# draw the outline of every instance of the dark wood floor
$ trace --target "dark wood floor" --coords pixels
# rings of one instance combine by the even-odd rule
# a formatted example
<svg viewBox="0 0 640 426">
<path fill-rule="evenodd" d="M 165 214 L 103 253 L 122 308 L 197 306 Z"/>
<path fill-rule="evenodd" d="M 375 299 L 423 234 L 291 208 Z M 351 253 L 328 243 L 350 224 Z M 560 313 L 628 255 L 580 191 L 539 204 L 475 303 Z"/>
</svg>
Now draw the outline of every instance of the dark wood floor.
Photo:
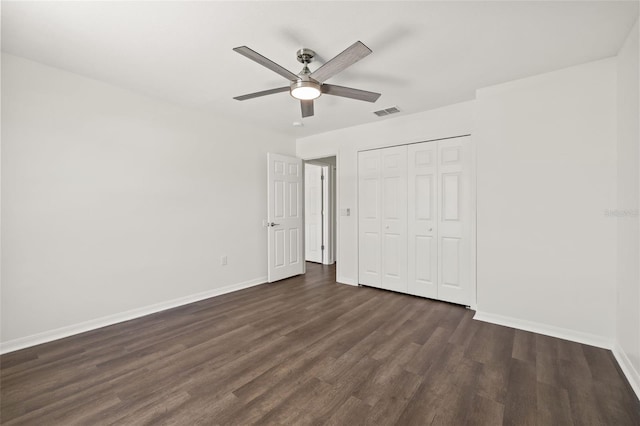
<svg viewBox="0 0 640 426">
<path fill-rule="evenodd" d="M 640 425 L 640 405 L 620 373 L 610 351 L 472 320 L 473 311 L 453 305 L 379 290 L 335 284 L 333 268 L 309 263 L 306 276 L 244 290 L 87 333 L 1 356 L 1 423 L 6 424 L 55 425 L 150 424 L 193 425 L 197 424 L 244 425 L 252 424 L 409 425 L 536 425 Z"/>
</svg>

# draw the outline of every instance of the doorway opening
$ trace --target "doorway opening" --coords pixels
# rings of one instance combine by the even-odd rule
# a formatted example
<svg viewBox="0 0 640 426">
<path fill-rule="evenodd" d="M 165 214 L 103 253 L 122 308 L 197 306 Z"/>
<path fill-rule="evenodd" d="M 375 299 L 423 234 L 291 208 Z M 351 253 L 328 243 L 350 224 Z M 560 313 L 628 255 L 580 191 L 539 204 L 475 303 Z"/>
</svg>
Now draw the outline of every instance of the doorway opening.
<svg viewBox="0 0 640 426">
<path fill-rule="evenodd" d="M 336 175 L 337 171 L 336 156 L 305 161 L 305 179 L 304 183 L 305 191 L 305 261 L 328 265 L 333 265 L 336 261 L 336 242 L 337 238 L 336 215 Z"/>
</svg>

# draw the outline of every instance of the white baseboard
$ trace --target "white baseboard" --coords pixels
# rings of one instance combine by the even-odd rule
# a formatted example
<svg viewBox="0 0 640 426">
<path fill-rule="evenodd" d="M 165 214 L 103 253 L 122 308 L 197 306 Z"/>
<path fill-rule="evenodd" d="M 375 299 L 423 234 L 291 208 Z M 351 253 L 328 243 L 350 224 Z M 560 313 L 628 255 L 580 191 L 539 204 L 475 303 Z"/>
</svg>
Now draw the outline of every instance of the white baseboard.
<svg viewBox="0 0 640 426">
<path fill-rule="evenodd" d="M 336 277 L 336 282 L 337 282 L 341 284 L 345 284 L 353 286 L 358 286 L 357 282 L 354 280 L 349 278 L 341 277 Z"/>
<path fill-rule="evenodd" d="M 612 351 L 624 374 L 629 382 L 635 393 L 639 400 L 640 398 L 640 373 L 636 370 L 626 354 L 618 344 L 615 344 Z"/>
<path fill-rule="evenodd" d="M 0 354 L 7 353 L 44 343 L 78 334 L 144 316 L 191 303 L 240 290 L 262 284 L 267 283 L 267 277 L 261 277 L 255 279 L 175 299 L 119 313 L 48 331 L 0 343 Z"/>
<path fill-rule="evenodd" d="M 604 337 L 592 334 L 535 322 L 494 314 L 476 311 L 474 319 L 495 324 L 532 332 L 562 339 L 611 350 L 613 346 L 612 341 Z"/>
</svg>

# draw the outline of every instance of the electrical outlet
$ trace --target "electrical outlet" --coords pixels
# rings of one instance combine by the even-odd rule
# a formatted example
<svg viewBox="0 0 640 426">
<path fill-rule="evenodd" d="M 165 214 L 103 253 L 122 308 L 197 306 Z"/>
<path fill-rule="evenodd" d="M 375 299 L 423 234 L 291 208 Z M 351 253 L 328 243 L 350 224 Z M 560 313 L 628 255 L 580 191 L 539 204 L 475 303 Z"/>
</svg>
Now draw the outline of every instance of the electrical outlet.
<svg viewBox="0 0 640 426">
<path fill-rule="evenodd" d="M 226 266 L 228 264 L 228 260 L 226 255 L 221 257 L 220 262 L 222 266 Z"/>
</svg>

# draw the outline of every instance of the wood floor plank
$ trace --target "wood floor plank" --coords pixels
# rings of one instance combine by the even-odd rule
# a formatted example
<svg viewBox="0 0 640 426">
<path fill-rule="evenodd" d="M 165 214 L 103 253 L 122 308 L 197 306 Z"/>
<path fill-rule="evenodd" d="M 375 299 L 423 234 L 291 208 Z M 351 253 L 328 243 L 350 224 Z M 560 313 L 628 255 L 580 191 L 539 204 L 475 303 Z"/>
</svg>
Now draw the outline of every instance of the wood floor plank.
<svg viewBox="0 0 640 426">
<path fill-rule="evenodd" d="M 561 424 L 626 426 L 640 424 L 640 406 L 610 351 L 473 320 L 474 311 L 450 304 L 372 288 L 336 284 L 334 267 L 308 263 L 307 274 L 271 284 L 253 287 L 34 347 L 0 356 L 0 424 L 49 425 L 103 424 L 216 425 L 284 424 L 377 425 L 494 425 Z"/>
<path fill-rule="evenodd" d="M 388 394 L 388 386 L 393 383 L 406 371 L 400 366 L 394 364 L 394 363 L 385 362 L 380 364 L 373 374 L 369 376 L 367 380 L 363 382 L 359 388 L 355 390 L 353 395 L 371 407 L 375 406 L 378 402 Z"/>
<path fill-rule="evenodd" d="M 440 395 L 437 401 L 437 412 L 433 422 L 434 425 L 444 425 L 463 424 L 475 400 L 475 390 L 477 386 L 478 372 L 481 367 L 479 363 L 471 360 L 463 359 L 458 366 L 449 376 L 444 386 L 442 386 Z"/>
<path fill-rule="evenodd" d="M 436 330 L 436 329 L 447 330 L 439 325 L 445 317 L 450 306 L 447 304 L 432 302 L 432 306 L 426 311 L 426 315 L 420 317 L 418 321 L 421 325 L 412 334 L 412 341 L 417 344 L 424 345 L 431 337 Z M 449 335 L 450 331 L 447 331 L 447 335 Z"/>
<path fill-rule="evenodd" d="M 374 330 L 362 339 L 346 352 L 339 356 L 331 366 L 317 373 L 317 377 L 326 382 L 334 384 L 342 380 L 343 376 L 349 372 L 362 358 L 368 354 L 374 346 L 388 337 L 386 335 L 379 333 Z M 335 354 L 329 351 L 325 354 L 333 359 Z"/>
<path fill-rule="evenodd" d="M 157 424 L 165 417 L 166 413 L 171 412 L 181 405 L 186 401 L 190 399 L 190 395 L 186 392 L 180 390 L 173 392 L 164 392 L 156 398 L 145 398 L 144 402 L 139 402 L 135 403 L 136 409 L 122 410 L 123 406 L 119 406 L 112 407 L 114 413 L 125 413 L 125 415 L 116 419 L 119 424 Z M 107 411 L 102 420 L 97 416 L 81 421 L 85 424 L 99 424 L 102 422 L 113 422 L 115 416 L 109 416 Z"/>
<path fill-rule="evenodd" d="M 519 360 L 534 363 L 536 362 L 536 335 L 530 332 L 521 330 L 515 330 L 512 357 Z"/>
<path fill-rule="evenodd" d="M 295 393 L 300 392 L 303 383 L 311 383 L 312 379 L 316 379 L 315 373 L 336 361 L 330 358 L 323 357 L 311 359 L 297 370 L 289 370 L 284 366 L 279 366 L 275 374 L 269 374 L 261 376 L 262 381 L 258 382 L 256 386 L 251 388 L 255 393 L 244 393 L 244 386 L 233 393 L 238 396 L 242 404 L 221 412 L 217 419 L 220 424 L 259 424 L 264 421 L 265 417 L 283 401 L 291 399 Z M 268 379 L 277 378 L 272 382 Z M 310 366 L 309 370 L 303 367 Z"/>
<path fill-rule="evenodd" d="M 380 332 L 388 335 L 393 336 L 399 333 L 406 333 L 405 326 L 406 322 L 418 318 L 422 318 L 422 315 L 432 307 L 432 303 L 425 303 L 424 299 L 417 299 L 413 297 L 408 297 L 403 300 L 403 308 L 397 312 L 395 317 L 388 319 L 379 329 Z M 413 333 L 416 330 L 412 330 Z"/>
<path fill-rule="evenodd" d="M 462 306 L 457 305 L 453 304 L 449 304 L 443 317 L 439 323 L 440 327 L 447 329 L 453 332 L 456 330 L 458 325 L 462 319 L 467 313 L 468 309 Z"/>
<path fill-rule="evenodd" d="M 237 397 L 232 394 L 227 394 L 222 397 L 214 399 L 206 395 L 192 396 L 181 404 L 173 409 L 164 413 L 156 418 L 154 423 L 148 424 L 160 424 L 166 426 L 181 426 L 185 425 L 194 426 L 198 425 L 207 426 L 221 424 L 232 424 L 230 423 L 220 423 L 220 414 L 226 410 L 235 408 L 242 404 Z M 114 424 L 124 424 L 121 421 Z M 134 420 L 133 424 L 137 424 Z"/>
<path fill-rule="evenodd" d="M 481 364 L 480 374 L 478 380 L 476 393 L 480 396 L 496 402 L 500 404 L 504 404 L 506 399 L 509 381 L 510 367 L 508 363 L 500 366 L 493 364 Z"/>
<path fill-rule="evenodd" d="M 446 356 L 441 356 L 441 363 L 437 364 L 439 368 L 430 369 L 428 373 L 424 378 L 421 385 L 399 419 L 397 424 L 423 424 L 444 425 L 463 424 L 475 398 L 475 390 L 480 368 L 480 364 L 472 360 L 459 356 L 455 357 L 455 361 L 446 358 Z"/>
<path fill-rule="evenodd" d="M 470 410 L 468 413 L 465 424 L 469 426 L 498 426 L 503 424 L 504 405 L 493 400 L 480 395 L 476 395 Z"/>
<path fill-rule="evenodd" d="M 262 396 L 276 386 L 280 388 L 295 385 L 292 381 L 306 380 L 316 376 L 318 372 L 328 368 L 328 364 L 333 364 L 335 359 L 327 357 L 322 353 L 322 347 L 316 347 L 309 350 L 302 350 L 294 353 L 281 363 L 276 365 L 253 379 L 233 390 L 234 395 L 246 402 L 250 402 L 256 398 Z"/>
<path fill-rule="evenodd" d="M 434 360 L 438 359 L 444 351 L 446 347 L 446 343 L 450 333 L 446 329 L 440 328 L 435 328 L 430 337 L 421 347 L 409 363 L 407 363 L 405 369 L 410 372 L 421 375 L 425 374 L 434 362 Z"/>
<path fill-rule="evenodd" d="M 505 407 L 503 424 L 508 425 L 528 426 L 537 424 L 537 413 L 538 407 L 537 390 L 536 369 L 534 365 L 516 359 L 512 359 L 511 366 L 511 370 L 509 374 L 509 383 L 507 387 L 507 397 L 505 403 Z"/>
<path fill-rule="evenodd" d="M 355 397 L 352 396 L 347 399 L 347 401 L 338 408 L 328 420 L 325 424 L 325 426 L 339 426 L 348 425 L 353 426 L 365 424 L 365 420 L 370 412 L 371 408 Z"/>
<path fill-rule="evenodd" d="M 537 353 L 536 358 L 536 372 L 538 381 L 544 383 L 557 387 L 562 387 L 562 377 L 561 360 L 553 355 L 545 353 Z"/>
<path fill-rule="evenodd" d="M 545 424 L 563 426 L 573 426 L 574 424 L 571 414 L 570 403 L 568 393 L 565 389 L 541 382 L 538 382 L 536 395 L 538 408 L 537 413 L 537 418 L 538 424 Z"/>
<path fill-rule="evenodd" d="M 467 309 L 465 313 L 449 339 L 449 343 L 451 343 L 460 346 L 465 349 L 474 337 L 478 330 L 483 327 L 484 323 L 473 319 L 475 312 Z"/>
<path fill-rule="evenodd" d="M 371 355 L 375 359 L 382 360 L 394 355 L 397 351 L 410 345 L 420 348 L 421 345 L 416 344 L 411 340 L 414 330 L 420 326 L 419 322 L 408 319 L 403 323 L 403 327 L 395 333 L 391 335 L 381 332 L 388 337 L 382 340 L 376 347 Z"/>
<path fill-rule="evenodd" d="M 601 413 L 596 396 L 594 386 L 595 382 L 591 376 L 590 368 L 572 361 L 560 360 L 561 369 L 563 378 L 563 386 L 568 392 L 571 414 L 571 416 L 576 425 L 596 425 L 605 424 L 603 420 L 603 413 Z"/>
<path fill-rule="evenodd" d="M 423 380 L 421 376 L 401 370 L 399 374 L 383 385 L 386 391 L 374 404 L 365 420 L 365 424 L 372 425 L 396 424 L 398 420 L 413 397 Z"/>
<path fill-rule="evenodd" d="M 314 423 L 318 422 L 322 423 L 330 418 L 335 410 L 347 399 L 355 393 L 355 391 L 373 376 L 380 365 L 380 362 L 369 357 L 365 356 L 347 372 L 342 376 L 340 381 L 334 383 L 328 392 L 324 394 L 317 400 L 307 405 L 307 413 L 310 413 L 314 419 Z"/>
<path fill-rule="evenodd" d="M 4 411 L 0 423 L 8 425 L 14 425 L 21 424 L 25 425 L 34 424 L 47 424 L 61 425 L 80 422 L 86 417 L 101 411 L 107 410 L 121 402 L 116 396 L 109 393 L 102 394 L 82 394 L 82 398 L 67 398 L 38 408 L 13 418 L 6 418 Z"/>
<path fill-rule="evenodd" d="M 277 424 L 286 425 L 291 424 L 302 425 L 313 424 L 314 420 L 308 409 L 313 409 L 317 410 L 317 404 L 328 394 L 332 391 L 332 386 L 314 377 L 303 383 L 299 392 L 292 393 L 289 397 L 283 400 L 269 411 L 262 418 L 258 420 L 257 424 Z"/>
<path fill-rule="evenodd" d="M 466 350 L 465 355 L 469 358 L 485 364 L 489 363 L 501 366 L 506 366 L 512 358 L 514 337 L 514 329 L 493 324 L 486 324 L 477 331 L 469 343 Z"/>
</svg>

